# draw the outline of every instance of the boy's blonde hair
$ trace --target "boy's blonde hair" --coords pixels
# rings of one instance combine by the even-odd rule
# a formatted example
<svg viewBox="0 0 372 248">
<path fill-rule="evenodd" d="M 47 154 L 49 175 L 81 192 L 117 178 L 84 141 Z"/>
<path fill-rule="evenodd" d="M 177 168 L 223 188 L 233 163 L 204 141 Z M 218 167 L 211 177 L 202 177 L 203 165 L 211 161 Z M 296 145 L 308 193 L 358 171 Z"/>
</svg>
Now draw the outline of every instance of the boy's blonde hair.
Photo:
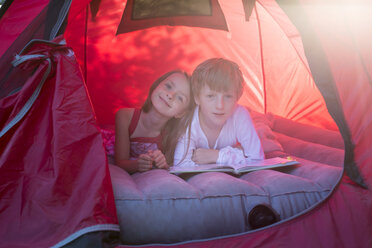
<svg viewBox="0 0 372 248">
<path fill-rule="evenodd" d="M 244 79 L 238 65 L 234 62 L 223 58 L 212 58 L 205 61 L 198 65 L 192 74 L 191 79 L 192 92 L 193 92 L 195 96 L 199 96 L 199 93 L 203 87 L 207 84 L 212 90 L 220 92 L 222 91 L 226 91 L 232 86 L 237 95 L 237 100 L 241 97 L 243 90 Z"/>
</svg>

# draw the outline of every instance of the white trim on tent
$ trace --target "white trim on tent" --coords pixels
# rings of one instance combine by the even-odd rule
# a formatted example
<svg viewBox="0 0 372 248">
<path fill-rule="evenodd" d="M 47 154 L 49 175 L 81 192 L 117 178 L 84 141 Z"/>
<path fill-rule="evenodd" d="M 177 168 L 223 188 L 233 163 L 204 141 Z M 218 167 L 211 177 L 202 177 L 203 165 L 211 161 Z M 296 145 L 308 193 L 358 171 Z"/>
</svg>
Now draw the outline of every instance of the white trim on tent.
<svg viewBox="0 0 372 248">
<path fill-rule="evenodd" d="M 45 82 L 51 71 L 51 60 L 45 55 L 27 55 L 23 56 L 17 55 L 14 61 L 12 62 L 14 66 L 17 66 L 22 63 L 26 61 L 37 59 L 37 60 L 44 59 L 48 62 L 48 66 L 40 82 L 31 96 L 25 104 L 17 115 L 1 130 L 0 134 L 0 138 L 22 119 L 31 108 L 38 96 Z"/>
<path fill-rule="evenodd" d="M 68 14 L 71 4 L 71 0 L 67 1 L 65 1 L 59 13 L 58 19 L 56 23 L 51 31 L 49 39 L 51 40 L 55 38 L 60 30 L 64 21 L 66 18 Z"/>
<path fill-rule="evenodd" d="M 53 248 L 57 247 L 61 247 L 65 245 L 83 235 L 91 232 L 104 231 L 115 231 L 119 232 L 120 230 L 119 225 L 115 224 L 98 224 L 100 225 L 96 225 L 81 229 L 53 246 L 51 247 Z"/>
</svg>

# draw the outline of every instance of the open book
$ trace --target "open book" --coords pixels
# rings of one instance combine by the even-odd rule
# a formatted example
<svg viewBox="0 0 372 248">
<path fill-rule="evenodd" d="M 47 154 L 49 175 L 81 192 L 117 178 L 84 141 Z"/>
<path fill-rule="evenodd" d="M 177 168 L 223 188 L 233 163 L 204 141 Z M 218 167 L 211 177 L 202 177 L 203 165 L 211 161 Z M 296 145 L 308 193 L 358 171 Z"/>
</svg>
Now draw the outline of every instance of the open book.
<svg viewBox="0 0 372 248">
<path fill-rule="evenodd" d="M 206 164 L 189 167 L 174 166 L 170 168 L 170 173 L 176 174 L 187 173 L 191 173 L 210 172 L 214 171 L 215 172 L 225 172 L 237 174 L 259 170 L 276 168 L 289 166 L 298 164 L 300 163 L 290 158 L 275 157 L 275 158 L 266 159 L 253 162 L 249 164 L 228 165 L 210 164 Z"/>
</svg>

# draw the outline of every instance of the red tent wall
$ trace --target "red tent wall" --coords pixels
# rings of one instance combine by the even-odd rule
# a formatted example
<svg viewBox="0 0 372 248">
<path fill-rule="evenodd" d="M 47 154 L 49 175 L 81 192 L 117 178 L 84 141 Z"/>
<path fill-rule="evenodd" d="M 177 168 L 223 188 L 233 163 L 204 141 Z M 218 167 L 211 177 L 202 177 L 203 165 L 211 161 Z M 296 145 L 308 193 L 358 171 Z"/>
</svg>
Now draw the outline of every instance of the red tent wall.
<svg viewBox="0 0 372 248">
<path fill-rule="evenodd" d="M 156 77 L 166 70 L 178 67 L 190 72 L 201 61 L 212 56 L 223 56 L 240 63 L 248 85 L 241 103 L 263 112 L 272 112 L 291 119 L 333 129 L 337 128 L 327 111 L 327 107 L 314 82 L 302 48 L 300 36 L 287 17 L 274 1 L 257 1 L 249 22 L 243 22 L 244 16 L 240 1 L 220 1 L 229 25 L 230 32 L 188 27 L 158 27 L 117 36 L 114 36 L 125 2 L 102 0 L 100 11 L 95 20 L 88 23 L 87 53 L 84 53 L 85 12 L 81 4 L 75 4 L 66 35 L 68 44 L 74 48 L 83 69 L 86 54 L 88 88 L 101 123 L 112 123 L 114 111 L 121 106 L 140 106 L 144 100 L 146 89 Z M 90 226 L 110 224 L 105 227 L 115 229 L 116 219 L 110 183 L 107 176 L 107 168 L 101 166 L 105 161 L 101 138 L 97 130 L 91 108 L 75 62 L 70 54 L 53 53 L 58 63 L 54 76 L 48 79 L 40 97 L 31 111 L 34 115 L 27 116 L 0 140 L 5 143 L 11 142 L 12 146 L 2 146 L 0 162 L 12 162 L 16 169 L 9 170 L 9 164 L 1 163 L 1 223 L 10 223 L 6 227 L 1 225 L 0 233 L 3 246 L 50 246 L 60 241 L 65 241 L 71 234 L 85 232 Z M 181 247 L 251 246 L 270 247 L 284 246 L 289 247 L 305 246 L 310 247 L 372 247 L 372 195 L 370 190 L 361 188 L 345 176 L 330 198 L 302 216 L 262 230 L 240 235 L 177 245 Z M 354 162 L 367 185 L 371 187 L 372 124 L 370 102 L 371 96 L 371 83 L 370 38 L 367 34 L 369 27 L 365 27 L 345 33 L 345 28 L 333 29 L 326 11 L 324 19 L 319 17 L 319 13 L 304 1 L 305 10 L 325 52 L 339 100 L 343 117 L 346 121 L 350 134 Z M 17 101 L 16 97 L 31 89 L 25 86 L 21 92 L 3 101 L 2 109 L 8 107 L 7 103 Z M 40 197 L 55 207 L 47 210 L 37 203 Z M 66 121 L 66 113 L 77 115 L 77 119 Z M 32 166 L 21 169 L 27 156 Z M 361 22 L 371 23 L 368 15 L 363 15 Z M 70 198 L 63 197 L 71 194 L 72 185 L 77 186 Z M 41 159 L 44 167 L 34 166 Z M 58 165 L 48 163 L 51 156 Z M 44 127 L 35 132 L 34 125 Z M 53 138 L 46 130 L 55 131 Z M 78 125 L 78 132 L 70 133 Z M 46 70 L 43 63 L 39 71 Z M 44 119 L 52 124 L 45 126 Z M 50 174 L 55 180 L 46 178 Z M 47 155 L 38 157 L 39 152 Z M 77 143 L 64 143 L 73 140 Z M 50 156 L 49 151 L 57 152 Z M 86 198 L 86 204 L 80 202 Z M 8 123 L 1 122 L 2 127 Z M 74 70 L 66 70 L 72 66 Z"/>
<path fill-rule="evenodd" d="M 372 41 L 372 36 L 368 32 L 371 18 L 368 11 L 372 6 L 363 1 L 349 3 L 345 1 L 336 3 L 331 1 L 327 4 L 322 1 L 312 1 L 310 5 L 305 1 L 305 5 L 284 4 L 282 5 L 301 31 L 308 60 L 309 59 L 314 78 L 327 101 L 327 107 L 335 120 L 344 138 L 345 144 L 345 169 L 348 176 L 361 185 L 367 186 L 366 181 L 370 183 L 371 167 L 367 165 L 370 161 L 372 148 L 369 142 L 371 136 L 370 121 L 367 117 L 371 112 L 372 81 L 370 77 L 371 71 L 366 55 L 371 54 L 372 49 L 366 40 Z M 363 170 L 360 175 L 359 170 Z M 310 17 L 317 16 L 317 18 Z"/>
<path fill-rule="evenodd" d="M 116 33 L 126 1 L 112 0 L 101 1 L 100 9 L 96 17 L 85 16 L 91 12 L 84 11 L 72 18 L 65 34 L 68 44 L 72 46 L 85 73 L 87 85 L 100 124 L 112 124 L 115 111 L 122 107 L 140 107 L 147 95 L 147 91 L 153 80 L 166 71 L 177 68 L 191 72 L 198 63 L 210 57 L 225 57 L 233 60 L 240 64 L 247 84 L 240 103 L 261 112 L 270 112 L 300 122 L 332 129 L 338 129 L 328 113 L 327 107 L 314 81 L 303 49 L 301 37 L 296 28 L 275 1 L 257 1 L 248 22 L 246 21 L 242 1 L 219 1 L 228 25 L 229 32 L 204 28 L 177 26 L 160 26 L 118 35 Z M 368 22 L 370 18 L 367 13 L 355 18 L 352 13 L 359 14 L 363 5 L 346 5 L 336 8 L 339 4 L 324 7 L 324 1 L 319 1 L 321 7 L 317 8 L 315 2 L 308 4 L 304 1 L 305 5 L 311 6 L 307 9 L 311 24 L 320 27 L 317 31 L 331 66 L 335 81 L 341 89 L 335 89 L 337 101 L 341 101 L 342 115 L 349 119 L 355 112 L 355 106 L 362 113 L 369 113 L 369 89 L 363 86 L 365 80 L 370 81 L 371 69 L 369 45 L 365 40 L 369 40 L 367 28 L 363 24 Z M 366 94 L 364 102 L 359 105 L 347 103 L 351 92 Z M 364 139 L 370 135 L 360 135 L 361 129 L 354 138 Z M 349 82 L 357 78 L 361 83 L 357 86 Z M 332 15 L 341 8 L 342 16 Z M 357 129 L 362 127 L 359 120 L 355 122 Z M 339 34 L 339 31 L 347 31 L 348 35 Z M 365 169 L 366 175 L 370 175 L 369 169 Z M 355 159 L 349 158 L 351 164 Z"/>
<path fill-rule="evenodd" d="M 241 5 L 241 1 L 219 1 L 225 14 L 230 32 L 209 30 L 201 28 L 175 27 L 158 27 L 116 36 L 114 34 L 120 19 L 124 3 L 116 1 L 103 1 L 95 21 L 88 21 L 86 54 L 87 62 L 87 82 L 101 123 L 112 122 L 112 116 L 116 109 L 122 106 L 140 106 L 145 96 L 145 89 L 150 85 L 152 80 L 169 68 L 180 67 L 190 72 L 201 61 L 212 56 L 223 56 L 236 61 L 241 65 L 248 85 L 241 102 L 246 105 L 262 112 L 271 112 L 298 121 L 328 128 L 336 129 L 312 76 L 315 71 L 311 72 L 302 48 L 302 40 L 295 27 L 274 1 L 257 1 L 249 23 L 243 23 L 243 12 L 236 5 Z M 370 25 L 364 26 L 359 24 L 371 23 L 369 15 L 352 16 L 347 12 L 348 8 L 347 1 L 343 1 L 348 18 L 344 19 L 330 15 L 331 11 L 320 11 L 328 5 L 322 1 L 301 1 L 310 25 L 314 30 L 325 57 L 324 61 L 329 69 L 331 81 L 322 83 L 328 84 L 333 95 L 326 95 L 327 99 L 333 98 L 337 106 L 327 106 L 339 110 L 334 116 L 343 127 L 349 147 L 347 162 L 359 170 L 366 185 L 371 187 L 372 151 L 371 89 L 370 36 L 367 35 Z M 224 247 L 228 246 L 241 247 L 297 247 L 300 243 L 301 247 L 372 247 L 372 195 L 370 189 L 365 189 L 354 183 L 345 175 L 331 197 L 300 217 L 289 220 L 285 223 L 255 232 L 227 237 L 174 245 L 178 247 Z M 76 27 L 70 26 L 66 34 L 68 42 L 73 46 L 82 65 L 84 53 L 82 39 L 75 37 Z M 77 17 L 76 22 L 84 23 L 85 15 Z M 108 95 L 113 103 L 101 104 Z M 112 90 L 102 86 L 109 82 L 112 86 Z M 359 1 L 361 9 L 369 7 Z M 342 24 L 336 29 L 334 23 Z"/>
<path fill-rule="evenodd" d="M 96 125 L 96 119 L 82 78 L 80 69 L 71 50 L 63 45 L 45 42 L 34 42 L 21 52 L 20 50 L 34 37 L 43 37 L 46 15 L 50 9 L 44 1 L 34 2 L 29 6 L 22 1 L 14 1 L 1 20 L 0 29 L 1 40 L 8 41 L 1 44 L 1 51 L 5 51 L 0 58 L 1 70 L 0 88 L 0 210 L 0 247 L 41 247 L 62 246 L 82 236 L 87 236 L 97 244 L 103 243 L 104 238 L 118 231 L 116 212 L 108 169 L 105 165 L 107 163 L 100 133 Z M 12 68 L 10 63 L 14 58 L 15 52 L 20 55 L 15 58 L 17 68 Z M 32 18 L 26 18 L 28 7 Z M 80 243 L 81 238 L 74 242 Z M 60 38 L 55 42 L 61 42 Z"/>
<path fill-rule="evenodd" d="M 49 0 L 33 0 L 31 1 L 24 1 L 19 4 L 12 4 L 9 8 L 5 13 L 0 22 L 0 30 L 2 30 L 0 52 L 0 57 L 4 54 L 11 45 L 25 29 L 41 12 L 48 4 Z"/>
<path fill-rule="evenodd" d="M 115 36 L 126 1 L 117 0 L 101 1 L 97 16 L 93 19 L 89 16 L 85 27 L 86 11 L 80 13 L 68 25 L 65 35 L 68 44 L 73 47 L 79 62 L 86 74 L 87 85 L 100 124 L 112 124 L 115 111 L 122 107 L 140 107 L 144 101 L 149 87 L 158 76 L 169 70 L 179 68 L 191 73 L 197 64 L 210 57 L 224 57 L 235 61 L 241 66 L 246 82 L 246 88 L 240 103 L 261 112 L 271 112 L 301 122 L 332 129 L 338 129 L 327 112 L 325 104 L 311 76 L 303 50 L 300 36 L 290 21 L 274 1 L 257 1 L 249 21 L 245 21 L 245 14 L 241 1 L 219 1 L 227 22 L 229 31 L 179 26 L 162 26 L 145 29 Z M 84 45 L 86 31 L 86 48 Z"/>
<path fill-rule="evenodd" d="M 29 52 L 22 55 L 41 55 L 45 57 L 30 60 L 23 65 L 24 70 L 37 69 L 20 91 L 0 100 L 0 113 L 9 113 L 9 116 L 2 115 L 0 121 L 2 132 L 8 125 L 12 128 L 0 138 L 0 180 L 1 184 L 0 219 L 0 227 L 1 247 L 22 247 L 26 244 L 31 247 L 47 247 L 65 244 L 83 234 L 95 231 L 118 230 L 116 212 L 108 169 L 105 165 L 106 161 L 101 135 L 97 128 L 90 102 L 77 65 L 71 52 L 63 46 L 43 44 L 34 44 Z M 20 114 L 26 111 L 25 106 L 31 107 L 24 117 L 18 123 L 14 122 Z M 40 92 L 31 106 L 30 101 L 39 88 Z M 44 77 L 49 76 L 42 85 Z"/>
<path fill-rule="evenodd" d="M 350 132 L 351 140 L 355 163 L 368 187 L 372 189 L 372 126 L 372 122 L 369 116 L 372 116 L 372 109 L 371 104 L 372 100 L 372 63 L 371 59 L 372 53 L 372 35 L 370 31 L 372 20 L 370 13 L 371 7 L 370 2 L 364 1 L 343 2 L 341 7 L 339 2 L 324 6 L 319 0 L 317 4 L 312 3 L 312 8 L 306 8 L 306 13 L 310 16 L 317 14 L 318 18 L 309 19 L 313 27 L 315 28 L 328 62 L 331 73 L 339 95 L 339 100 L 342 107 L 344 117 Z"/>
</svg>

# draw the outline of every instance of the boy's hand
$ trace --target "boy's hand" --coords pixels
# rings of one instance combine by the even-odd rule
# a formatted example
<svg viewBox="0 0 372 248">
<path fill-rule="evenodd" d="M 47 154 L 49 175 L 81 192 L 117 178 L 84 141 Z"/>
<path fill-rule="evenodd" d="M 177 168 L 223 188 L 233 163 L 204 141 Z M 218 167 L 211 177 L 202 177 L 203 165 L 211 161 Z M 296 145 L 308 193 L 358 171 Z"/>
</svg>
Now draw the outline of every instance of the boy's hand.
<svg viewBox="0 0 372 248">
<path fill-rule="evenodd" d="M 169 167 L 166 161 L 166 159 L 163 153 L 159 150 L 154 150 L 156 151 L 150 151 L 148 154 L 152 159 L 155 163 L 155 166 L 160 169 L 168 169 Z"/>
<path fill-rule="evenodd" d="M 194 150 L 193 149 L 192 161 L 193 161 L 198 164 L 203 164 L 216 163 L 217 159 L 218 159 L 219 151 L 214 149 L 199 148 Z"/>
<path fill-rule="evenodd" d="M 240 143 L 238 141 L 233 147 L 233 148 L 237 148 L 243 151 L 244 153 L 244 150 Z"/>
<path fill-rule="evenodd" d="M 137 161 L 138 163 L 138 171 L 140 172 L 144 172 L 150 170 L 152 167 L 152 159 L 150 155 L 148 154 L 140 154 Z"/>
</svg>

